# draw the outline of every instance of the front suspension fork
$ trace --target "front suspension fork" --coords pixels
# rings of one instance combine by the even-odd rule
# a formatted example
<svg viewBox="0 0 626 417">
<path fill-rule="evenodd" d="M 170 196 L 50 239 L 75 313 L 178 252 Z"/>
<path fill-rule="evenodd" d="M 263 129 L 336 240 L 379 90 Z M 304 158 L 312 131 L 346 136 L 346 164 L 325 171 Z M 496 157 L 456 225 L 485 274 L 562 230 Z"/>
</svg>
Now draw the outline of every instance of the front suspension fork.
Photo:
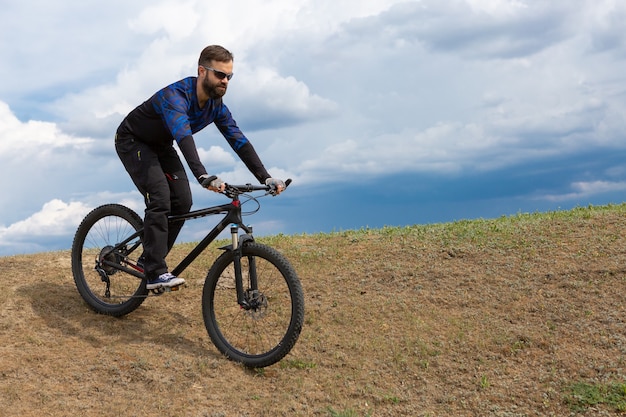
<svg viewBox="0 0 626 417">
<path fill-rule="evenodd" d="M 239 226 L 233 225 L 230 230 L 231 231 L 232 249 L 234 253 L 233 262 L 238 305 L 247 310 L 251 308 L 250 301 L 248 294 L 254 293 L 258 290 L 258 286 L 256 264 L 256 259 L 252 256 L 248 256 L 248 273 L 250 288 L 246 289 L 243 288 L 243 279 L 241 259 L 242 257 L 242 251 L 240 247 L 241 242 L 240 241 L 238 232 Z M 249 232 L 252 233 L 251 229 Z"/>
</svg>

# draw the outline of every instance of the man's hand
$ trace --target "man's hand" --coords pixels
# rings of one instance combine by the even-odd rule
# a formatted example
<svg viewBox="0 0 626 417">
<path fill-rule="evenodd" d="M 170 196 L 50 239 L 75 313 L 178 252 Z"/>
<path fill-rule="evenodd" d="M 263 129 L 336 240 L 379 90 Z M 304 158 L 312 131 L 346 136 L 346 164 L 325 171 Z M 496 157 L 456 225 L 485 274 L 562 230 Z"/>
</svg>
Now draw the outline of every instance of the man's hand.
<svg viewBox="0 0 626 417">
<path fill-rule="evenodd" d="M 200 183 L 203 187 L 215 192 L 224 192 L 226 183 L 219 178 L 220 177 L 214 176 L 210 176 L 207 174 L 202 174 L 198 179 Z"/>
<path fill-rule="evenodd" d="M 273 195 L 277 195 L 284 191 L 286 187 L 285 182 L 282 180 L 274 178 L 269 178 L 265 180 L 265 185 L 271 186 L 273 191 L 272 193 Z"/>
</svg>

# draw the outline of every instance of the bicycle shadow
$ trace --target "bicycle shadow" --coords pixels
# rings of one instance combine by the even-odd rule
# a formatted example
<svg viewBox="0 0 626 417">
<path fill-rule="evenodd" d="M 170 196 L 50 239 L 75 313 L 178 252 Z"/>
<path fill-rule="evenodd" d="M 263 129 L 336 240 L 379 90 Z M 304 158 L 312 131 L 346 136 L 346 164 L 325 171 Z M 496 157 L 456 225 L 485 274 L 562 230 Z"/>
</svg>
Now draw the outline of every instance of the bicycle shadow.
<svg viewBox="0 0 626 417">
<path fill-rule="evenodd" d="M 45 284 L 32 284 L 21 287 L 19 291 L 25 298 L 29 299 L 34 313 L 42 319 L 48 327 L 59 331 L 66 337 L 78 337 L 99 350 L 104 346 L 113 346 L 117 344 L 151 344 L 197 356 L 206 355 L 220 357 L 218 352 L 211 350 L 212 344 L 206 334 L 206 340 L 192 339 L 188 336 L 189 318 L 175 311 L 166 311 L 169 321 L 180 324 L 181 329 L 163 330 L 162 326 L 155 325 L 154 314 L 159 313 L 159 306 L 144 303 L 134 312 L 126 316 L 119 318 L 99 314 L 91 310 L 82 299 L 73 285 L 69 284 L 55 285 L 47 281 Z"/>
</svg>

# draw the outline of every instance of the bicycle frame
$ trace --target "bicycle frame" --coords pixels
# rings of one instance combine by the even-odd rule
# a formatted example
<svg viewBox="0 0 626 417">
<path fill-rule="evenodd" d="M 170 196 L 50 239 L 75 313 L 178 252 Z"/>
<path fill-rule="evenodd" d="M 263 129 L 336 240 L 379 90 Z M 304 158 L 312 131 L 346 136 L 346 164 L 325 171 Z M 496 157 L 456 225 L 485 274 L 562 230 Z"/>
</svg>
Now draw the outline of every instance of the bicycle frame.
<svg viewBox="0 0 626 417">
<path fill-rule="evenodd" d="M 187 268 L 217 237 L 221 232 L 231 225 L 232 244 L 222 248 L 239 252 L 235 257 L 235 272 L 238 300 L 241 305 L 245 304 L 241 277 L 240 248 L 241 247 L 238 234 L 240 228 L 246 232 L 242 237 L 241 241 L 252 240 L 252 228 L 243 224 L 241 202 L 238 195 L 233 195 L 230 203 L 201 209 L 178 215 L 168 215 L 168 223 L 172 223 L 205 217 L 211 215 L 226 213 L 222 219 L 171 272 L 177 276 Z M 142 236 L 144 228 L 141 228 L 124 240 L 111 248 L 109 252 L 102 254 L 100 262 L 104 265 L 123 271 L 140 279 L 144 279 L 144 274 L 140 267 L 132 263 L 124 262 L 133 267 L 131 268 L 107 259 L 108 255 L 113 254 L 120 259 L 126 259 L 125 248 L 128 243 Z M 251 289 L 256 289 L 256 276 L 252 272 Z M 140 244 L 138 243 L 130 249 L 130 253 Z M 251 271 L 255 268 L 253 261 L 251 261 Z"/>
<path fill-rule="evenodd" d="M 258 291 L 258 283 L 256 271 L 256 263 L 254 257 L 249 257 L 249 272 L 250 288 L 244 291 L 241 266 L 242 244 L 246 241 L 253 241 L 252 228 L 243 224 L 240 196 L 248 192 L 265 191 L 269 194 L 275 195 L 272 186 L 256 186 L 251 184 L 239 185 L 227 185 L 221 193 L 232 199 L 229 203 L 205 208 L 178 215 L 168 215 L 168 222 L 171 223 L 204 217 L 219 214 L 226 214 L 223 218 L 172 271 L 173 275 L 178 275 L 186 269 L 217 237 L 230 223 L 232 243 L 220 249 L 233 251 L 234 255 L 233 262 L 238 304 L 245 309 L 251 308 L 245 295 L 249 290 L 253 292 Z M 101 264 L 127 273 L 140 279 L 144 279 L 145 275 L 143 269 L 135 263 L 128 261 L 127 255 L 135 250 L 141 243 L 141 239 L 128 249 L 127 244 L 143 235 L 143 227 L 107 251 L 101 252 L 95 268 L 100 274 L 103 282 L 107 282 L 107 293 L 108 291 L 109 279 Z M 240 228 L 247 233 L 239 237 L 238 232 Z M 292 182 L 289 178 L 285 183 L 285 188 Z M 113 255 L 114 261 L 109 260 L 109 255 Z"/>
</svg>

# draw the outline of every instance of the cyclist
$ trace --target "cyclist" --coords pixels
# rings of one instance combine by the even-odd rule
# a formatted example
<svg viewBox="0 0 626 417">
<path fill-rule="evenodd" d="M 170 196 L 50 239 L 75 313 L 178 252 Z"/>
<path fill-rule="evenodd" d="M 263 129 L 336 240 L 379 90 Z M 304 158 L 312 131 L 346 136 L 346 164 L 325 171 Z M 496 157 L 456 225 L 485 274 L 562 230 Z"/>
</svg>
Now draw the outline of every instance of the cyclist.
<svg viewBox="0 0 626 417">
<path fill-rule="evenodd" d="M 115 140 L 115 148 L 120 159 L 135 185 L 143 196 L 146 206 L 144 219 L 143 254 L 139 261 L 143 266 L 148 289 L 178 286 L 186 281 L 169 273 L 165 258 L 171 249 L 182 227 L 183 221 L 168 226 L 167 215 L 188 213 L 192 205 L 192 195 L 185 169 L 173 145 L 175 141 L 195 178 L 208 189 L 217 192 L 224 190 L 225 184 L 220 178 L 209 176 L 198 155 L 193 135 L 213 122 L 229 144 L 251 172 L 261 183 L 274 186 L 279 194 L 286 187 L 282 180 L 271 177 L 262 163 L 253 146 L 238 127 L 229 110 L 222 100 L 233 74 L 233 54 L 219 45 L 212 45 L 203 49 L 198 60 L 198 76 L 185 78 L 163 88 L 128 114 L 117 129 Z"/>
</svg>

